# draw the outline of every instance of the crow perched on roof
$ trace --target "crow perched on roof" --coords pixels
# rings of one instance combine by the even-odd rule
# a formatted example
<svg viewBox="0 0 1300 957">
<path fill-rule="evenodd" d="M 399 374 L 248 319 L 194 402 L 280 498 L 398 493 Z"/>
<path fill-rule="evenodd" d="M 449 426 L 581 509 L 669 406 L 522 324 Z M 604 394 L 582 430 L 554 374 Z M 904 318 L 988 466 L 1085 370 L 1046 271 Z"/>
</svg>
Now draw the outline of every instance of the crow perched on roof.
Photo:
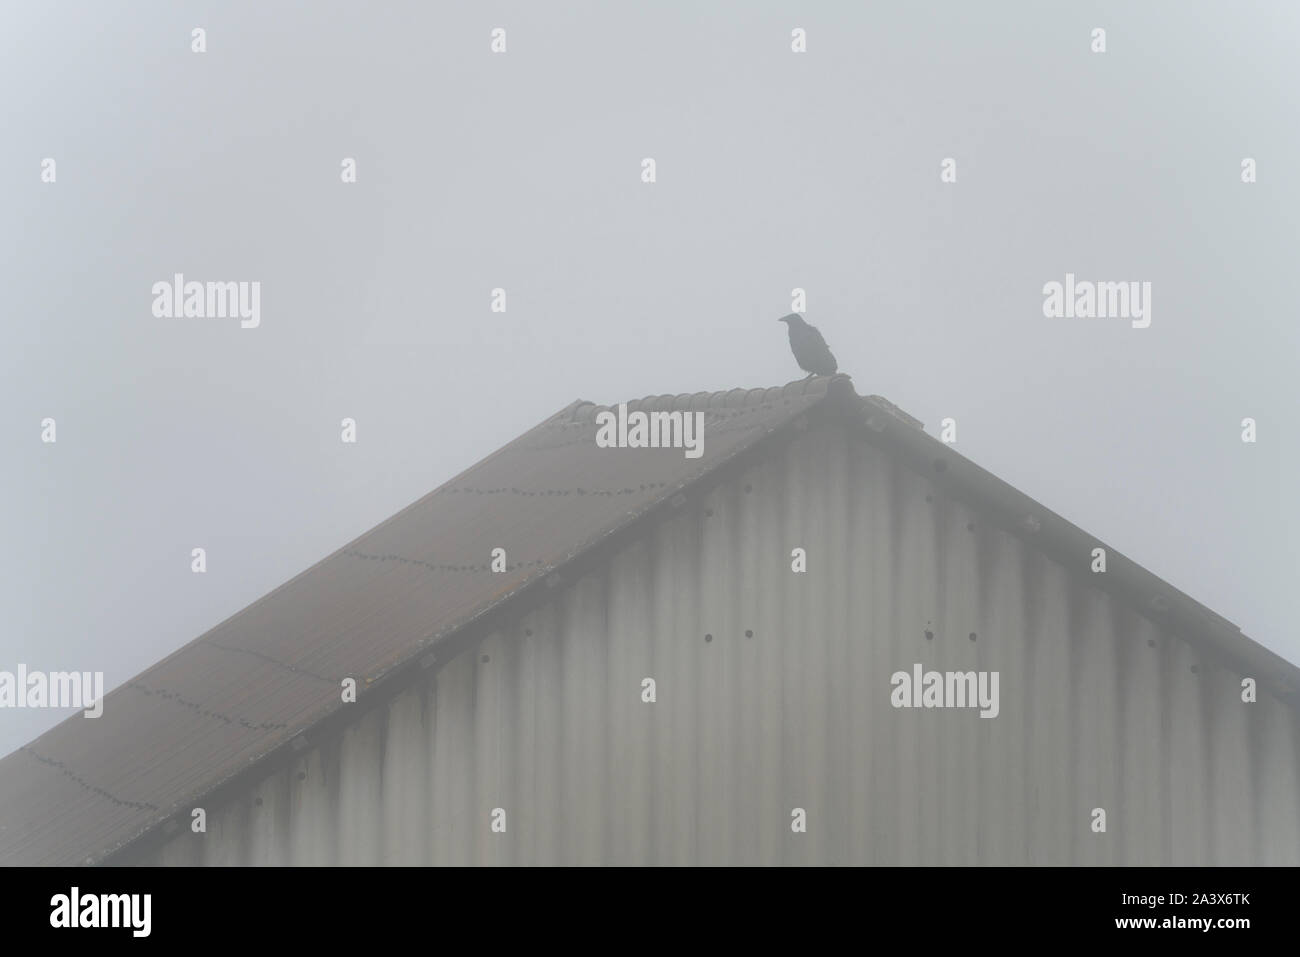
<svg viewBox="0 0 1300 957">
<path fill-rule="evenodd" d="M 810 373 L 808 378 L 817 375 L 833 375 L 837 370 L 837 363 L 820 332 L 814 327 L 805 322 L 798 314 L 793 313 L 784 317 L 778 321 L 787 323 L 789 340 L 791 350 L 800 368 Z"/>
</svg>

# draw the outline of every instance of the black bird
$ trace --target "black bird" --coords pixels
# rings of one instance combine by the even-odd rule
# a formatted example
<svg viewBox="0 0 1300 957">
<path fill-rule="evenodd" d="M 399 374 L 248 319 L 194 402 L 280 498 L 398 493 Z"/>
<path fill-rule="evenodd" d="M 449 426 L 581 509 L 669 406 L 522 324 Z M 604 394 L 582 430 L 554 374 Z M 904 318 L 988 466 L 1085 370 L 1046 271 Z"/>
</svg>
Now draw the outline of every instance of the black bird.
<svg viewBox="0 0 1300 957">
<path fill-rule="evenodd" d="M 818 375 L 833 375 L 837 370 L 837 363 L 820 332 L 814 326 L 807 324 L 800 315 L 793 313 L 784 317 L 778 321 L 787 323 L 790 347 L 798 365 L 802 369 L 809 372 L 808 378 Z"/>
</svg>

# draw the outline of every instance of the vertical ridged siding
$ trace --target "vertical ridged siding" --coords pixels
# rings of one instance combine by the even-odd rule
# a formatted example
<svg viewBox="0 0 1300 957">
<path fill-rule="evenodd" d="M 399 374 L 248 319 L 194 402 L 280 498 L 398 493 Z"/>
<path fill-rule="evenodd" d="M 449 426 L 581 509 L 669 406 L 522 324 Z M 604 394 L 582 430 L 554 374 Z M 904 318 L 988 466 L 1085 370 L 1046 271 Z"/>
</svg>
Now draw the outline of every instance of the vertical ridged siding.
<svg viewBox="0 0 1300 957">
<path fill-rule="evenodd" d="M 208 834 L 180 833 L 138 860 L 164 864 L 1300 864 L 1299 739 L 1296 712 L 1261 688 L 1257 704 L 1240 702 L 1240 678 L 1090 584 L 1086 555 L 1069 571 L 940 493 L 880 451 L 835 428 L 818 428 L 672 513 L 590 575 L 557 589 L 552 600 L 444 664 L 426 679 L 220 807 L 208 807 Z M 970 710 L 893 709 L 889 675 L 916 662 L 930 671 L 999 671 L 1001 715 L 991 721 Z M 807 549 L 808 574 L 790 572 L 791 548 Z M 808 833 L 791 833 L 791 808 L 807 809 Z M 657 680 L 657 703 L 641 702 L 642 678 Z M 507 833 L 489 831 L 496 806 L 507 812 Z M 1106 810 L 1106 834 L 1089 828 L 1094 807 Z"/>
</svg>

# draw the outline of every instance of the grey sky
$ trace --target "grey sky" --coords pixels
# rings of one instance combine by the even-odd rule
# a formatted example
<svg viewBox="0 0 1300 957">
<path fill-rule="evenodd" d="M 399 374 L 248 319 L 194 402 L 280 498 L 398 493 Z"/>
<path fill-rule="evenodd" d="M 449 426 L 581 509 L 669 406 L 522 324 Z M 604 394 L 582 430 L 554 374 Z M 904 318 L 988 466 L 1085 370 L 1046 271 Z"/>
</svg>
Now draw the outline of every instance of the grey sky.
<svg viewBox="0 0 1300 957">
<path fill-rule="evenodd" d="M 0 424 L 6 493 L 0 511 L 0 669 L 101 670 L 114 687 L 570 402 L 771 385 L 799 377 L 780 324 L 795 286 L 858 392 L 882 394 L 936 430 L 946 415 L 958 420 L 957 450 L 1197 598 L 1291 661 L 1300 661 L 1300 507 L 1291 491 L 1300 468 L 1296 241 L 1300 234 L 1300 131 L 1295 52 L 1300 6 L 1271 3 L 1040 4 L 546 3 L 9 3 L 0 8 L 3 147 L 0 152 L 5 349 L 0 350 Z M 194 280 L 260 280 L 262 324 L 154 318 L 150 286 L 178 271 Z M 1082 279 L 1151 281 L 1153 322 L 1043 318 L 1041 287 L 1069 271 Z M 0 710 L 0 754 L 19 746 L 67 713 Z M 508 54 L 489 53 L 490 29 L 507 28 Z M 358 420 L 358 444 L 338 441 L 343 416 Z M 208 549 L 208 574 L 190 573 L 192 547 Z M 43 417 L 58 419 L 58 444 L 40 443 Z M 190 53 L 192 27 L 207 28 L 208 53 Z M 1239 441 L 1244 416 L 1259 421 L 1257 445 Z M 359 182 L 340 183 L 342 158 L 357 158 Z M 790 53 L 793 27 L 808 30 L 808 53 Z M 942 158 L 957 159 L 958 182 L 939 182 Z M 494 286 L 508 291 L 505 315 L 488 311 Z M 1107 53 L 1090 53 L 1090 30 L 1107 29 Z M 1258 183 L 1239 180 L 1245 156 L 1258 160 Z M 40 182 L 42 158 L 57 160 L 57 184 Z M 642 157 L 657 160 L 657 183 L 640 182 Z"/>
</svg>

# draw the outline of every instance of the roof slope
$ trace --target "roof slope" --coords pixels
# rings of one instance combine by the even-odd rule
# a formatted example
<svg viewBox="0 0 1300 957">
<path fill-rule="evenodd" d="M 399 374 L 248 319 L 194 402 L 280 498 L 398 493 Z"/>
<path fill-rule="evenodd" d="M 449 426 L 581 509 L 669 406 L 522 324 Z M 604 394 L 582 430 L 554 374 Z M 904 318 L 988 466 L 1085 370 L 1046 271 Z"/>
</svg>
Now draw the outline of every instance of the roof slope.
<svg viewBox="0 0 1300 957">
<path fill-rule="evenodd" d="M 628 404 L 629 410 L 698 410 L 705 413 L 703 456 L 689 460 L 680 449 L 623 449 L 616 455 L 595 446 L 595 415 L 602 407 L 578 401 L 109 694 L 97 721 L 74 716 L 0 762 L 0 864 L 96 863 L 287 745 L 295 736 L 341 710 L 340 680 L 354 676 L 363 688 L 428 654 L 428 650 L 581 555 L 775 432 L 798 427 L 810 414 L 834 416 L 871 442 L 884 444 L 916 473 L 1070 567 L 1087 568 L 1096 539 L 919 430 L 920 423 L 878 396 L 858 397 L 846 375 L 795 382 L 779 388 L 653 397 Z M 1300 697 L 1300 670 L 1242 635 L 1235 626 L 1108 547 L 1108 574 L 1088 578 L 1175 634 L 1258 678 L 1295 706 Z M 488 562 L 492 547 L 507 549 L 509 571 L 492 574 Z"/>
<path fill-rule="evenodd" d="M 339 708 L 341 679 L 354 676 L 362 688 L 590 546 L 722 462 L 804 413 L 826 395 L 830 379 L 816 379 L 779 388 L 651 397 L 627 405 L 631 409 L 704 411 L 703 455 L 692 460 L 680 449 L 621 449 L 617 455 L 595 446 L 595 405 L 578 401 L 107 695 L 100 719 L 74 716 L 0 761 L 0 864 L 72 864 L 98 861 Z M 490 551 L 504 546 L 509 562 L 506 573 L 490 572 Z"/>
</svg>

